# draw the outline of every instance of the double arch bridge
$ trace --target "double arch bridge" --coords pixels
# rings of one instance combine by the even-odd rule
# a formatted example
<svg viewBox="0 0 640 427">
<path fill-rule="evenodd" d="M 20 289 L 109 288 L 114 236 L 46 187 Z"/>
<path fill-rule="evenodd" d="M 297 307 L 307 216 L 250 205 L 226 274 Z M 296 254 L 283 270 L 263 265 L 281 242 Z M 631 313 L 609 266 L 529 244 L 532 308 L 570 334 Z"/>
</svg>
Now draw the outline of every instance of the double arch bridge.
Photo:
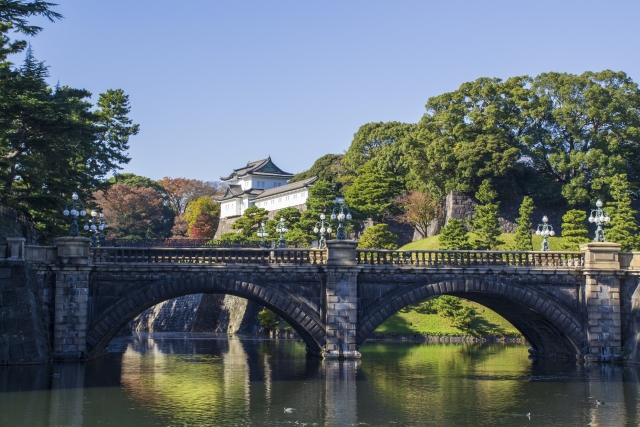
<svg viewBox="0 0 640 427">
<path fill-rule="evenodd" d="M 580 252 L 443 251 L 403 251 L 357 250 L 355 241 L 328 241 L 328 249 L 119 248 L 113 247 L 90 248 L 88 238 L 58 238 L 54 247 L 25 246 L 20 241 L 10 242 L 11 260 L 23 260 L 36 275 L 42 300 L 46 332 L 53 360 L 85 359 L 101 354 L 110 340 L 126 323 L 151 306 L 174 297 L 198 293 L 222 293 L 242 297 L 269 308 L 290 324 L 306 343 L 308 352 L 328 358 L 360 358 L 358 350 L 378 325 L 402 308 L 433 296 L 454 295 L 482 304 L 503 316 L 521 332 L 531 346 L 530 353 L 543 357 L 566 357 L 597 361 L 620 360 L 630 303 L 624 296 L 634 294 L 640 272 L 640 254 L 619 252 L 619 245 L 612 243 L 591 243 L 582 246 Z"/>
</svg>

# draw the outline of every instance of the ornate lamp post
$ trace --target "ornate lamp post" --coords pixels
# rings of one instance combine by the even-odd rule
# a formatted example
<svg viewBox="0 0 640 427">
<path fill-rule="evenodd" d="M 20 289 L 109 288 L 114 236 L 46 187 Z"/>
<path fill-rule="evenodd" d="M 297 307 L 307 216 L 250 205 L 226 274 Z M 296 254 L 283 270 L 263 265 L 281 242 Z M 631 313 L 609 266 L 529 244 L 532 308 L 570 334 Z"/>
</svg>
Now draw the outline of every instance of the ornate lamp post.
<svg viewBox="0 0 640 427">
<path fill-rule="evenodd" d="M 339 207 L 335 207 L 332 212 L 331 217 L 332 220 L 338 220 L 339 224 L 338 226 L 336 240 L 346 240 L 347 238 L 345 231 L 344 224 L 345 219 L 347 220 L 351 220 L 352 216 L 348 207 L 349 206 L 344 205 L 344 198 L 339 197 L 334 200 L 339 204 Z"/>
<path fill-rule="evenodd" d="M 264 249 L 268 248 L 267 247 L 266 244 L 265 239 L 269 234 L 266 230 L 264 221 L 263 223 L 262 221 L 261 224 L 258 230 L 257 234 L 261 239 L 260 247 Z"/>
<path fill-rule="evenodd" d="M 77 220 L 79 216 L 85 217 L 86 212 L 82 203 L 78 202 L 78 195 L 74 192 L 72 195 L 72 201 L 67 203 L 62 215 L 67 216 L 71 215 L 72 221 L 70 227 L 69 236 L 73 237 L 77 237 L 80 235 L 79 232 Z"/>
<path fill-rule="evenodd" d="M 84 230 L 90 232 L 91 245 L 92 247 L 96 247 L 97 245 L 97 241 L 96 237 L 97 231 L 97 227 L 93 222 L 90 218 L 84 226 Z"/>
<path fill-rule="evenodd" d="M 333 231 L 328 222 L 325 222 L 326 217 L 323 212 L 320 216 L 320 221 L 315 223 L 316 224 L 313 230 L 316 234 L 320 233 L 320 238 L 318 244 L 318 249 L 326 249 L 326 244 L 325 233 L 329 234 Z"/>
<path fill-rule="evenodd" d="M 104 229 L 108 228 L 108 224 L 104 217 L 104 213 L 100 212 L 99 214 L 96 210 L 92 210 L 91 215 L 93 219 L 89 219 L 87 224 L 85 224 L 84 229 L 91 232 L 91 243 L 94 248 L 98 244 L 101 246 L 105 246 L 106 242 L 104 233 Z M 98 231 L 100 232 L 98 235 Z"/>
<path fill-rule="evenodd" d="M 607 213 L 603 208 L 602 210 L 603 203 L 599 198 L 596 202 L 596 209 L 592 209 L 590 216 L 587 220 L 591 223 L 595 223 L 597 227 L 594 242 L 605 242 L 604 229 L 604 224 L 610 222 L 610 218 Z"/>
<path fill-rule="evenodd" d="M 285 218 L 281 216 L 280 221 L 277 225 L 276 230 L 276 232 L 280 234 L 278 245 L 279 248 L 285 248 L 287 247 L 286 242 L 284 238 L 284 234 L 289 231 L 287 230 L 285 222 Z"/>
<path fill-rule="evenodd" d="M 538 229 L 536 231 L 536 235 L 542 235 L 543 239 L 541 251 L 549 251 L 548 236 L 555 236 L 555 231 L 554 233 L 553 228 L 548 222 L 548 218 L 545 214 L 542 219 L 543 223 L 538 225 Z"/>
</svg>

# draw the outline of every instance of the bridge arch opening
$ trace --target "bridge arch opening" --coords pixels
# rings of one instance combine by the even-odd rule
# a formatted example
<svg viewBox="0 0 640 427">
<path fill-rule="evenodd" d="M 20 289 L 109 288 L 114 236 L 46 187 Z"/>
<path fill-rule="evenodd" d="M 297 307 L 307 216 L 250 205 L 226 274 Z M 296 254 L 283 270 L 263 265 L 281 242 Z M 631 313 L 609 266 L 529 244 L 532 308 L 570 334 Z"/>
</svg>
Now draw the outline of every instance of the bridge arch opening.
<svg viewBox="0 0 640 427">
<path fill-rule="evenodd" d="M 451 295 L 475 302 L 494 311 L 514 326 L 524 337 L 531 347 L 530 352 L 533 356 L 572 358 L 582 355 L 587 342 L 579 320 L 564 306 L 538 291 L 529 287 L 516 285 L 505 291 L 504 285 L 495 282 L 481 281 L 471 289 L 465 286 L 469 283 L 463 279 L 443 282 L 429 283 L 407 287 L 388 296 L 381 298 L 374 304 L 362 310 L 360 323 L 357 335 L 357 346 L 362 346 L 379 325 L 403 308 L 440 295 Z"/>
<path fill-rule="evenodd" d="M 316 312 L 304 302 L 280 289 L 268 286 L 233 280 L 224 280 L 214 276 L 198 280 L 177 280 L 165 279 L 156 281 L 139 288 L 119 298 L 98 314 L 91 322 L 87 336 L 88 352 L 93 355 L 101 354 L 111 340 L 127 323 L 146 310 L 162 302 L 182 296 L 196 294 L 219 294 L 232 295 L 252 301 L 274 312 L 294 329 L 304 341 L 310 354 L 320 355 L 325 342 L 325 329 Z"/>
</svg>

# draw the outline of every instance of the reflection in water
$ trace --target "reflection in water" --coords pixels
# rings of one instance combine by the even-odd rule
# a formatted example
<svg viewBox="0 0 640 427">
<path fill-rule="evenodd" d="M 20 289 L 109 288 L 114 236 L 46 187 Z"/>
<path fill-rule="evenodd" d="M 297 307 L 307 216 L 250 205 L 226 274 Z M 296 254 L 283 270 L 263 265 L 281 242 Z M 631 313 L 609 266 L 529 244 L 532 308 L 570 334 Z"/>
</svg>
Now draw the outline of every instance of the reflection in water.
<svg viewBox="0 0 640 427">
<path fill-rule="evenodd" d="M 32 366 L 0 367 L 0 426 L 240 426 L 285 425 L 332 426 L 355 425 L 430 425 L 529 426 L 566 425 L 615 426 L 638 425 L 638 368 L 619 365 L 584 365 L 568 362 L 531 362 L 524 346 L 492 344 L 488 345 L 376 343 L 362 347 L 363 359 L 356 361 L 325 361 L 305 355 L 304 344 L 290 341 L 267 341 L 219 338 L 212 335 L 177 336 L 166 334 L 155 334 L 149 337 L 117 341 L 111 346 L 116 352 L 90 362 Z M 596 406 L 595 399 L 606 400 L 606 406 Z M 285 413 L 283 407 L 297 408 L 293 413 Z M 528 411 L 533 415 L 531 421 L 525 416 Z"/>
</svg>

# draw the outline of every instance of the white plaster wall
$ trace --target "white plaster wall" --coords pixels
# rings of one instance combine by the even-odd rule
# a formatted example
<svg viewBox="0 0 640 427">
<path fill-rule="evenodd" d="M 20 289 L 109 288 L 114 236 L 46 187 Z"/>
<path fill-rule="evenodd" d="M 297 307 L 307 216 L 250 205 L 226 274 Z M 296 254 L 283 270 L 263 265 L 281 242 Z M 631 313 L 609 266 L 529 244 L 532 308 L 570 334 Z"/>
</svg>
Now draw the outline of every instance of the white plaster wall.
<svg viewBox="0 0 640 427">
<path fill-rule="evenodd" d="M 306 203 L 308 196 L 308 190 L 302 190 L 300 191 L 294 192 L 275 196 L 270 198 L 261 200 L 255 203 L 258 207 L 263 208 L 269 211 L 278 210 L 288 207 L 300 205 Z"/>
</svg>

